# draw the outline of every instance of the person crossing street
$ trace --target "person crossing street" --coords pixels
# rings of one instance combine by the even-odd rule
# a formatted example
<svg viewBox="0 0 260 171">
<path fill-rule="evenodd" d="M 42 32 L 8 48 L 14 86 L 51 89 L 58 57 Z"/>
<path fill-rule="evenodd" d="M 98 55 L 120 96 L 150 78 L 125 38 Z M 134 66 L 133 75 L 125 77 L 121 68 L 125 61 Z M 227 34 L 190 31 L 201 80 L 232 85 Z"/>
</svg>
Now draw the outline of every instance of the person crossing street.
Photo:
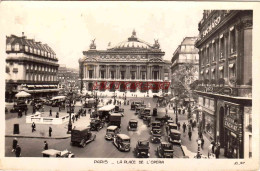
<svg viewBox="0 0 260 171">
<path fill-rule="evenodd" d="M 183 133 L 185 133 L 186 127 L 186 123 L 184 121 L 182 128 L 183 126 Z"/>
</svg>

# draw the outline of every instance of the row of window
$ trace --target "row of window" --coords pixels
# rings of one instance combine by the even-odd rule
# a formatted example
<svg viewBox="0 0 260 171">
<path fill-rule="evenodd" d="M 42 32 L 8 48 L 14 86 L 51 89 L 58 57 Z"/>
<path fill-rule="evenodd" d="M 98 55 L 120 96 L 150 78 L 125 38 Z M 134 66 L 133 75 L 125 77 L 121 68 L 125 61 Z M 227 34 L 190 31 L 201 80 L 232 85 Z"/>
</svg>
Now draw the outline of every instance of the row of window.
<svg viewBox="0 0 260 171">
<path fill-rule="evenodd" d="M 32 74 L 28 73 L 26 75 L 26 80 L 31 81 L 57 81 L 57 76 L 49 75 L 36 74 Z"/>
<path fill-rule="evenodd" d="M 216 61 L 218 56 L 220 61 L 222 59 L 223 59 L 229 47 L 229 53 L 227 53 L 232 55 L 232 54 L 236 53 L 237 47 L 236 39 L 237 39 L 236 29 L 235 29 L 233 25 L 229 30 L 228 35 L 230 35 L 226 37 L 222 34 L 217 38 L 213 40 L 208 44 L 205 47 L 201 48 L 199 53 L 200 55 L 202 65 L 205 66 L 205 65 Z"/>
<path fill-rule="evenodd" d="M 29 48 L 26 44 L 25 48 L 25 52 L 29 52 L 34 54 L 43 56 L 55 59 L 56 57 L 56 55 L 48 52 L 37 49 L 30 47 Z M 22 50 L 22 46 L 19 45 L 21 44 L 16 43 L 16 44 L 12 46 L 11 44 L 7 44 L 7 46 L 6 50 L 8 51 L 15 50 L 13 51 L 18 51 Z"/>
<path fill-rule="evenodd" d="M 224 73 L 225 67 L 222 65 L 217 68 L 206 69 L 201 71 L 201 75 L 203 79 L 215 79 L 215 80 L 220 78 L 224 78 L 225 77 Z M 234 63 L 230 63 L 228 67 L 228 76 L 229 78 L 236 77 L 236 72 L 235 65 Z M 216 69 L 220 71 L 218 73 L 216 70 Z"/>
<path fill-rule="evenodd" d="M 130 67 L 131 69 L 135 69 L 138 67 L 134 65 L 131 65 Z M 120 65 L 120 68 L 126 68 L 126 65 Z M 112 69 L 116 68 L 116 65 L 111 65 L 110 68 L 114 68 Z M 146 69 L 146 66 L 140 66 L 141 69 Z M 105 68 L 105 65 L 100 65 L 100 68 Z M 158 66 L 153 66 L 153 68 L 157 69 L 160 67 Z M 88 67 L 93 68 L 93 66 L 91 65 Z"/>
<path fill-rule="evenodd" d="M 56 71 L 58 70 L 52 67 L 43 66 L 39 65 L 33 65 L 27 64 L 26 67 L 26 69 L 42 71 L 54 72 L 58 72 Z"/>
</svg>

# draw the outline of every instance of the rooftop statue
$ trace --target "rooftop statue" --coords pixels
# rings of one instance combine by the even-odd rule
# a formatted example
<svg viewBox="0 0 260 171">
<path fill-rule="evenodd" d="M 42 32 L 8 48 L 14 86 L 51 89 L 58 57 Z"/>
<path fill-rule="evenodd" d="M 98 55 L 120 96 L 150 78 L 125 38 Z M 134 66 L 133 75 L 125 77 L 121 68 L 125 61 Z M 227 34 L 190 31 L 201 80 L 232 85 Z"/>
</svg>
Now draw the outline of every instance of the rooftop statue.
<svg viewBox="0 0 260 171">
<path fill-rule="evenodd" d="M 95 39 L 91 40 L 92 43 L 90 45 L 90 49 L 96 49 Z"/>
<path fill-rule="evenodd" d="M 158 40 L 154 39 L 154 41 L 155 41 L 153 46 L 154 48 L 159 49 L 160 47 L 159 40 L 157 39 Z"/>
</svg>

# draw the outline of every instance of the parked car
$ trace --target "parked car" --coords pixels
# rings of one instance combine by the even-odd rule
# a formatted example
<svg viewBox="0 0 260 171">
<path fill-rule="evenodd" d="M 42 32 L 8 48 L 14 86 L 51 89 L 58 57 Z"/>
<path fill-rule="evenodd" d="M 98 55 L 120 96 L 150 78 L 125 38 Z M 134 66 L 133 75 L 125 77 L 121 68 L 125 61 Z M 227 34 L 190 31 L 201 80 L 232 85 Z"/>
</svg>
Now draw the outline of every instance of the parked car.
<svg viewBox="0 0 260 171">
<path fill-rule="evenodd" d="M 141 104 L 143 103 L 139 101 L 135 101 L 131 103 L 131 110 L 135 110 L 137 105 L 140 104 Z"/>
<path fill-rule="evenodd" d="M 138 140 L 136 147 L 134 150 L 134 153 L 136 157 L 141 158 L 148 158 L 150 155 L 149 151 L 150 147 L 149 146 L 149 142 L 146 140 Z"/>
<path fill-rule="evenodd" d="M 156 152 L 159 158 L 173 158 L 174 151 L 173 149 L 173 145 L 170 143 L 165 142 L 161 142 L 159 146 L 157 147 Z"/>
<path fill-rule="evenodd" d="M 74 158 L 75 156 L 72 152 L 67 150 L 61 151 L 53 149 L 50 149 L 42 151 L 42 154 L 46 157 L 54 157 L 69 158 Z"/>
<path fill-rule="evenodd" d="M 130 137 L 125 134 L 118 134 L 114 137 L 113 142 L 113 144 L 121 151 L 130 151 L 131 147 L 130 146 Z"/>
<path fill-rule="evenodd" d="M 155 121 L 151 123 L 151 128 L 152 126 L 151 130 L 151 133 L 161 133 L 161 123 L 157 121 Z"/>
<path fill-rule="evenodd" d="M 180 145 L 181 141 L 181 135 L 180 131 L 179 131 L 175 129 L 170 129 L 168 139 L 169 142 L 174 143 L 179 143 Z"/>
<path fill-rule="evenodd" d="M 71 145 L 76 145 L 81 147 L 85 147 L 86 145 L 87 144 L 95 140 L 96 136 L 91 133 L 90 128 L 75 128 L 77 129 L 73 129 L 71 133 Z"/>
<path fill-rule="evenodd" d="M 160 143 L 162 139 L 161 136 L 161 134 L 152 134 L 150 139 L 152 143 Z"/>
<path fill-rule="evenodd" d="M 115 125 L 119 127 L 120 129 L 121 127 L 121 119 L 122 115 L 118 113 L 111 113 L 109 116 L 109 121 L 108 125 L 110 126 L 111 125 Z"/>
<path fill-rule="evenodd" d="M 129 122 L 127 129 L 129 131 L 136 131 L 138 126 L 138 121 L 135 119 L 130 119 Z"/>
<path fill-rule="evenodd" d="M 112 140 L 120 131 L 120 129 L 116 126 L 112 125 L 112 126 L 107 127 L 105 138 L 107 140 Z"/>
<path fill-rule="evenodd" d="M 12 109 L 10 109 L 11 114 L 12 113 L 20 111 L 19 110 L 23 111 L 28 110 L 27 105 L 25 102 L 26 101 L 19 101 L 15 103 L 14 104 Z"/>
<path fill-rule="evenodd" d="M 90 130 L 93 131 L 98 131 L 104 127 L 104 121 L 103 123 L 100 119 L 94 118 L 95 119 L 91 119 L 90 126 Z"/>
</svg>

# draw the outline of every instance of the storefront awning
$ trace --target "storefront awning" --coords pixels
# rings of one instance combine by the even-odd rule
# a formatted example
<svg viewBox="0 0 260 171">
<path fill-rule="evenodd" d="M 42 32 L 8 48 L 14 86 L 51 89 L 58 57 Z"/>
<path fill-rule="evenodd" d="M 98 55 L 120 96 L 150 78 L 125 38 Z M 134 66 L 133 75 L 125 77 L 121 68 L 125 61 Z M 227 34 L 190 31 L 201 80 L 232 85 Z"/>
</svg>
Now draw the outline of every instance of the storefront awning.
<svg viewBox="0 0 260 171">
<path fill-rule="evenodd" d="M 229 68 L 233 68 L 234 67 L 234 63 L 230 63 L 232 64 L 229 64 Z"/>
<path fill-rule="evenodd" d="M 220 66 L 219 69 L 220 71 L 223 70 L 223 66 Z"/>
<path fill-rule="evenodd" d="M 32 88 L 36 87 L 33 85 L 27 85 L 27 87 Z"/>
<path fill-rule="evenodd" d="M 44 87 L 41 85 L 36 85 L 36 87 Z"/>
<path fill-rule="evenodd" d="M 43 85 L 43 87 L 45 87 L 46 88 L 50 86 L 48 85 Z"/>
</svg>

